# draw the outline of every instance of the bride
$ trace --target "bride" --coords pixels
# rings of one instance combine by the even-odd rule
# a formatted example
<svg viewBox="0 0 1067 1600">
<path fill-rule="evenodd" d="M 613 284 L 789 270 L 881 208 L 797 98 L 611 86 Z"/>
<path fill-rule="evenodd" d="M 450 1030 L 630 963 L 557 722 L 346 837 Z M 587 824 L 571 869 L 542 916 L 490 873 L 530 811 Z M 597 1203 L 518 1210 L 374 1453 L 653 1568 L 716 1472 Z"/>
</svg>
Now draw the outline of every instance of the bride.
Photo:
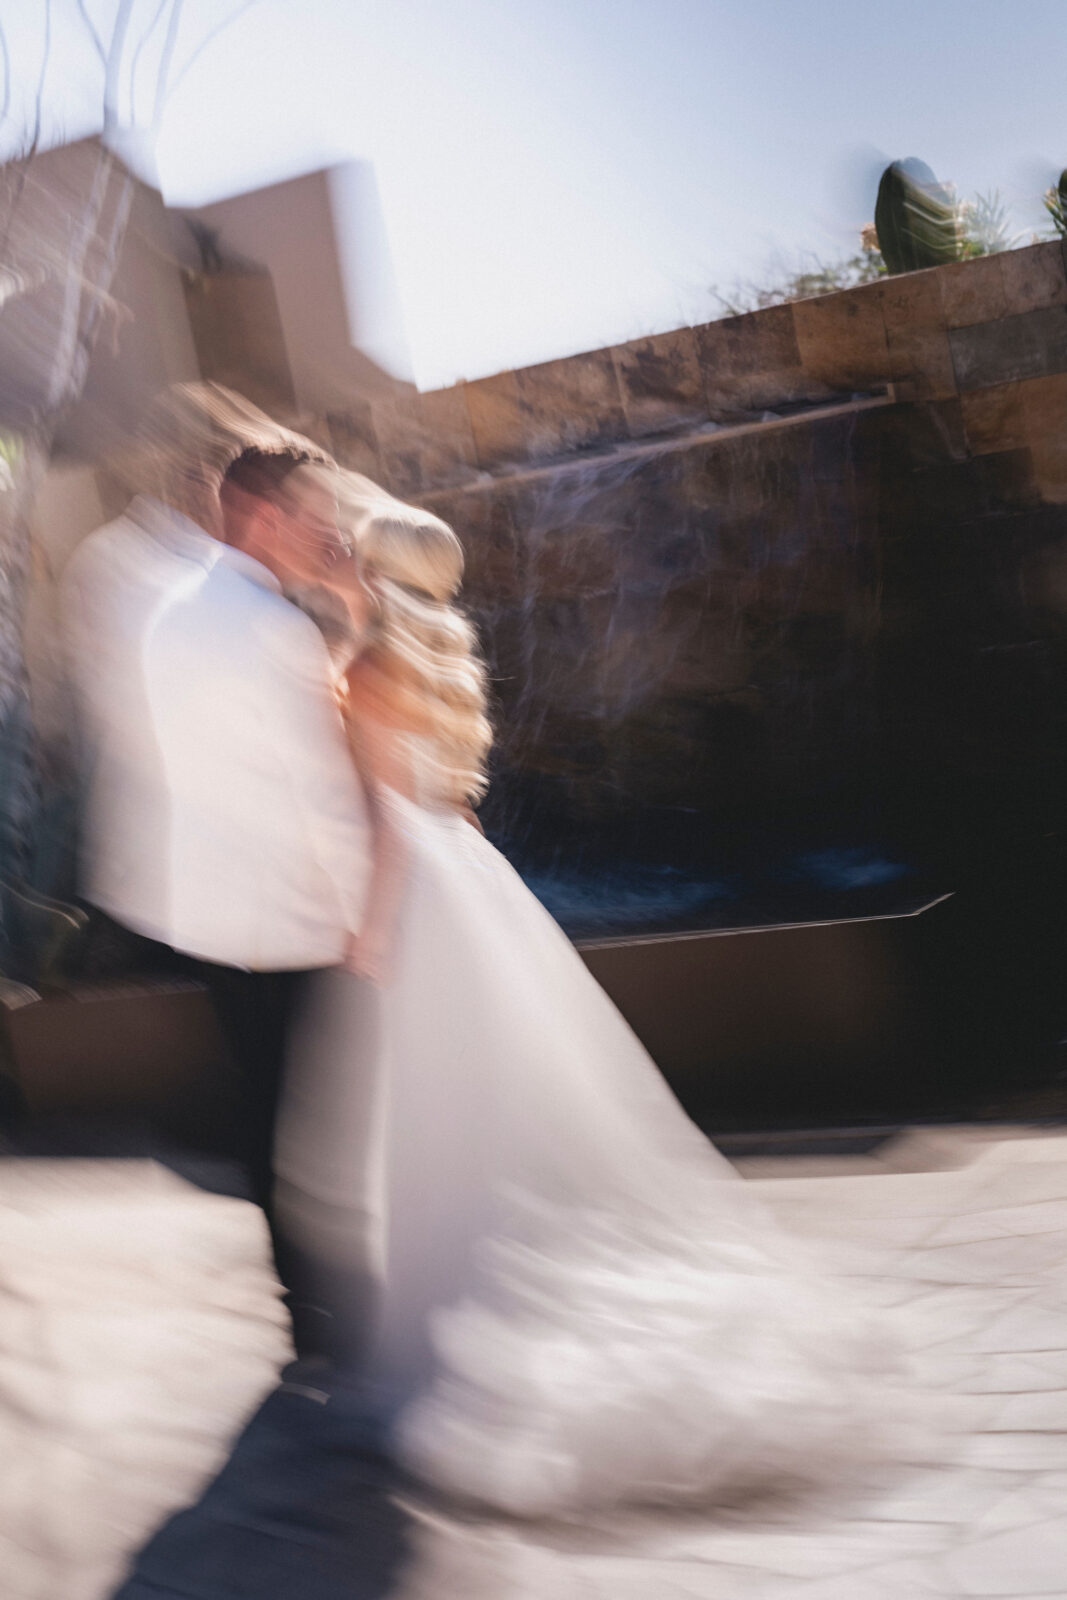
<svg viewBox="0 0 1067 1600">
<path fill-rule="evenodd" d="M 889 1435 L 906 1385 L 887 1330 L 781 1236 L 744 1184 L 682 1111 L 649 1057 L 546 911 L 472 821 L 490 743 L 485 678 L 471 627 L 454 603 L 464 567 L 461 545 L 446 524 L 348 476 L 340 498 L 357 553 L 327 580 L 346 600 L 361 642 L 344 680 L 346 717 L 355 756 L 375 800 L 377 851 L 371 907 L 348 966 L 323 977 L 295 1062 L 276 1152 L 279 1207 L 294 1230 L 350 1284 L 373 1283 L 375 1310 L 360 1357 L 360 1402 L 385 1423 L 395 1455 L 424 1480 L 455 1495 L 519 1515 L 555 1514 L 613 1501 L 690 1502 L 847 1471 L 876 1455 L 909 1448 Z"/>
</svg>

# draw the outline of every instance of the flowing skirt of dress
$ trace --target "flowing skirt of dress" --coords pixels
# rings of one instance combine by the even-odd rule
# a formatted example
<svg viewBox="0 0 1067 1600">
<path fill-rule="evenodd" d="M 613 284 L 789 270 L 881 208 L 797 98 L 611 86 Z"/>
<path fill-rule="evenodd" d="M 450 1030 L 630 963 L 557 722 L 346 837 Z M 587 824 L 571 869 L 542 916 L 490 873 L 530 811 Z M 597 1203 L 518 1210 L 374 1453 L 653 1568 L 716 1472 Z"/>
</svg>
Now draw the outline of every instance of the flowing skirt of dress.
<svg viewBox="0 0 1067 1600">
<path fill-rule="evenodd" d="M 873 1458 L 909 1456 L 910 1390 L 898 1343 L 884 1324 L 798 1242 L 783 1236 L 748 1188 L 682 1111 L 650 1058 L 557 926 L 502 856 L 464 821 L 394 799 L 410 852 L 410 877 L 391 979 L 381 990 L 339 971 L 324 976 L 295 1055 L 277 1148 L 278 1204 L 315 1250 L 378 1280 L 378 1308 L 367 1388 L 390 1418 L 397 1455 L 420 1476 L 443 1490 L 513 1514 L 542 1516 L 621 1501 L 685 1503 L 846 1473 Z"/>
</svg>

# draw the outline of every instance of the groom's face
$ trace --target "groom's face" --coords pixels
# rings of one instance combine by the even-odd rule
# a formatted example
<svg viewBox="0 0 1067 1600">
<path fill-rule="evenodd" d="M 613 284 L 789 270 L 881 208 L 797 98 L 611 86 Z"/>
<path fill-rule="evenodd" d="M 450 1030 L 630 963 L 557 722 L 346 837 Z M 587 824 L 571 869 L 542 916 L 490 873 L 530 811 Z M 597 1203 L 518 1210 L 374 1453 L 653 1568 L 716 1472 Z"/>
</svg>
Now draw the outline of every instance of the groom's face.
<svg viewBox="0 0 1067 1600">
<path fill-rule="evenodd" d="M 344 552 L 338 525 L 338 507 L 336 495 L 320 477 L 304 474 L 298 469 L 287 479 L 279 514 L 278 555 L 297 580 L 308 582 L 320 581 Z"/>
</svg>

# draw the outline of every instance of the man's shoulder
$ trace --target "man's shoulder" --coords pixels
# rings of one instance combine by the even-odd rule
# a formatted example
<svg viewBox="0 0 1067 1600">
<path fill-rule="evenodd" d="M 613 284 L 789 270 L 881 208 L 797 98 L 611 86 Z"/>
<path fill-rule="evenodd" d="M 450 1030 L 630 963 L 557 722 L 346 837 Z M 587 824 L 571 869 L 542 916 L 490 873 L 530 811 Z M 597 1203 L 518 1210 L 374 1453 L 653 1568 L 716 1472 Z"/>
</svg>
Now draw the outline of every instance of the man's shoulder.
<svg viewBox="0 0 1067 1600">
<path fill-rule="evenodd" d="M 153 553 L 148 535 L 127 516 L 123 515 L 97 528 L 82 540 L 66 562 L 60 575 L 58 593 L 61 614 L 66 628 L 79 628 L 88 622 L 94 631 L 103 628 L 128 627 L 132 619 L 159 590 L 159 576 L 154 571 Z"/>
<path fill-rule="evenodd" d="M 322 634 L 314 622 L 293 603 L 275 590 L 251 581 L 224 561 L 219 561 L 212 569 L 192 603 L 207 626 L 210 612 L 218 618 L 220 635 L 223 631 L 229 644 L 242 651 L 256 650 L 275 659 L 306 661 L 316 673 L 328 671 L 329 655 Z"/>
<path fill-rule="evenodd" d="M 63 577 L 74 576 L 81 572 L 86 572 L 110 560 L 117 550 L 136 547 L 144 542 L 147 536 L 126 512 L 99 526 L 80 540 L 63 568 Z"/>
<path fill-rule="evenodd" d="M 210 545 L 210 537 L 204 533 L 199 540 L 189 539 L 180 525 L 169 528 L 168 508 L 135 499 L 122 514 L 92 531 L 78 545 L 64 567 L 60 582 L 70 589 L 99 583 L 152 588 L 169 581 L 176 572 L 188 572 L 195 566 L 205 570 L 211 565 L 210 556 L 204 556 Z"/>
</svg>

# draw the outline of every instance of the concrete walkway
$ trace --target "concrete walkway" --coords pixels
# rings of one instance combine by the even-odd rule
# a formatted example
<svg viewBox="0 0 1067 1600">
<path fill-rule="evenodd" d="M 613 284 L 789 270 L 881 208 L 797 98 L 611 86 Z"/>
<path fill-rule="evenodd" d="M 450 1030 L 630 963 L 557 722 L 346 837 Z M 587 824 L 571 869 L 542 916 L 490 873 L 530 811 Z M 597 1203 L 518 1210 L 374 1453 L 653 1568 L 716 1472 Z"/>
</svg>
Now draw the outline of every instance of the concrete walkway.
<svg viewBox="0 0 1067 1600">
<path fill-rule="evenodd" d="M 697 1516 L 621 1515 L 568 1527 L 468 1520 L 384 1481 L 377 1486 L 404 1519 L 403 1560 L 380 1574 L 358 1571 L 359 1539 L 331 1571 L 330 1586 L 277 1590 L 231 1566 L 222 1586 L 136 1583 L 130 1595 L 249 1600 L 284 1592 L 287 1600 L 379 1595 L 394 1600 L 833 1600 L 1067 1596 L 1067 1134 L 1008 1128 L 917 1130 L 864 1157 L 756 1158 L 738 1164 L 789 1228 L 858 1248 L 869 1291 L 882 1306 L 908 1306 L 936 1332 L 920 1354 L 923 1381 L 961 1396 L 968 1423 L 930 1464 L 818 1500 L 748 1504 Z M 285 1344 L 258 1213 L 243 1202 L 202 1193 L 149 1162 L 7 1160 L 0 1165 L 0 1556 L 4 1600 L 103 1600 L 119 1581 L 129 1558 L 158 1522 L 193 1499 L 224 1458 L 241 1421 L 271 1387 Z"/>
</svg>

